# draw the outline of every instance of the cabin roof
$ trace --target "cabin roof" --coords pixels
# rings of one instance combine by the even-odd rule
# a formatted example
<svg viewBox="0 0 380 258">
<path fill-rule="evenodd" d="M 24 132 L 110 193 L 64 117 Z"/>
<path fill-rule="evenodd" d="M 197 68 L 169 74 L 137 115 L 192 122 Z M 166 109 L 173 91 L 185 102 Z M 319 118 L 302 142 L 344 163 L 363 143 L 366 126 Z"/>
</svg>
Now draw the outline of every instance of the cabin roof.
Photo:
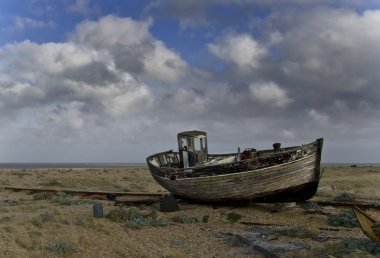
<svg viewBox="0 0 380 258">
<path fill-rule="evenodd" d="M 206 136 L 206 132 L 194 130 L 190 131 L 185 131 L 180 133 L 179 132 L 177 136 L 180 137 L 204 137 Z"/>
</svg>

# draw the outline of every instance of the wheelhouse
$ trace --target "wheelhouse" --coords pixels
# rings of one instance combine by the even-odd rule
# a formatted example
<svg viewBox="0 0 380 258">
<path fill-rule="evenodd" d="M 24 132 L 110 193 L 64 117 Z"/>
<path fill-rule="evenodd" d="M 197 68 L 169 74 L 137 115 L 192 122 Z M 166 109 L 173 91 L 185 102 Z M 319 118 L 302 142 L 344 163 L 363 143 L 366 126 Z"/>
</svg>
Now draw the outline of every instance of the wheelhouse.
<svg viewBox="0 0 380 258">
<path fill-rule="evenodd" d="M 194 131 L 188 131 L 182 132 L 177 135 L 179 155 L 181 164 L 183 168 L 191 167 L 202 164 L 208 160 L 207 134 L 205 132 L 193 130 Z"/>
</svg>

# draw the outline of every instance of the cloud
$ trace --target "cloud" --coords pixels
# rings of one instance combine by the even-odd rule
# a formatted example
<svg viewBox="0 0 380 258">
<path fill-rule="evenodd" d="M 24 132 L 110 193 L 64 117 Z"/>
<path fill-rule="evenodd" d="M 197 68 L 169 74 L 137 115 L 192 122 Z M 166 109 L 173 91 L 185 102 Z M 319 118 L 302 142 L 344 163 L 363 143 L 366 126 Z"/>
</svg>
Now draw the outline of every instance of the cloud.
<svg viewBox="0 0 380 258">
<path fill-rule="evenodd" d="M 50 20 L 48 21 L 39 20 L 33 19 L 29 17 L 24 17 L 16 15 L 17 16 L 5 17 L 1 17 L 0 15 L 0 18 L 4 18 L 6 20 L 10 19 L 9 24 L 9 25 L 2 28 L 1 30 L 4 32 L 13 32 L 31 29 L 42 29 L 46 28 L 51 29 L 57 26 L 55 22 Z"/>
<path fill-rule="evenodd" d="M 285 30 L 282 34 L 282 40 L 276 46 L 282 54 L 283 58 L 282 69 L 285 76 L 292 79 L 314 87 L 320 87 L 341 92 L 355 92 L 368 87 L 375 81 L 379 81 L 379 76 L 374 74 L 370 69 L 362 69 L 378 64 L 380 59 L 378 41 L 380 37 L 380 33 L 371 28 L 380 23 L 380 11 L 366 11 L 362 14 L 346 10 L 316 9 L 306 13 L 273 14 L 270 19 L 271 25 L 277 27 L 279 31 Z"/>
<path fill-rule="evenodd" d="M 30 41 L 8 44 L 0 48 L 0 58 L 3 62 L 0 66 L 0 103 L 2 119 L 9 122 L 7 128 L 1 126 L 3 130 L 13 130 L 12 135 L 24 141 L 42 140 L 48 142 L 60 141 L 65 142 L 87 141 L 91 139 L 100 140 L 105 132 L 113 125 L 118 124 L 119 129 L 112 129 L 114 135 L 127 134 L 141 130 L 140 127 L 148 124 L 142 121 L 152 119 L 155 102 L 155 97 L 151 87 L 143 80 L 160 80 L 164 82 L 174 83 L 186 73 L 187 65 L 177 53 L 167 48 L 164 43 L 154 38 L 148 30 L 152 21 L 136 21 L 129 18 L 122 18 L 108 16 L 96 21 L 86 21 L 80 24 L 67 42 L 38 44 Z M 140 61 L 141 65 L 140 70 L 132 65 Z"/>
<path fill-rule="evenodd" d="M 149 29 L 153 21 L 150 19 L 142 22 L 138 22 L 128 18 L 122 18 L 110 15 L 103 18 L 96 22 L 92 21 L 87 21 L 77 26 L 76 31 L 71 38 L 80 45 L 87 46 L 101 52 L 107 52 L 114 61 L 117 68 L 124 71 L 133 73 L 137 76 L 146 77 L 152 80 L 157 80 L 168 83 L 175 83 L 185 75 L 187 71 L 187 65 L 176 52 L 167 48 L 162 41 L 157 40 L 150 34 Z"/>
<path fill-rule="evenodd" d="M 319 126 L 324 127 L 322 126 L 327 126 L 329 121 L 329 116 L 321 113 L 314 109 L 312 109 L 307 112 L 308 116 L 313 120 L 311 121 Z"/>
<path fill-rule="evenodd" d="M 255 40 L 251 36 L 247 34 L 241 34 L 237 35 L 227 34 L 221 39 L 217 42 L 208 44 L 208 48 L 210 52 L 227 63 L 229 63 L 237 66 L 240 71 L 245 72 L 249 72 L 259 67 L 261 59 L 267 55 L 266 49 Z"/>
<path fill-rule="evenodd" d="M 35 28 L 51 28 L 55 26 L 55 23 L 51 21 L 46 22 L 44 21 L 37 20 L 26 17 L 15 16 L 14 19 L 14 25 L 16 29 Z"/>
<path fill-rule="evenodd" d="M 210 16 L 208 18 L 206 9 L 210 3 L 206 1 L 192 0 L 194 1 L 180 1 L 182 2 L 174 1 L 152 1 L 145 9 L 145 13 L 149 15 L 154 15 L 160 17 L 164 15 L 165 16 L 173 17 L 179 20 L 179 23 L 182 30 L 185 30 L 189 28 L 202 27 L 211 25 Z"/>
<path fill-rule="evenodd" d="M 175 147 L 175 136 L 178 131 L 195 129 L 209 131 L 211 150 L 231 152 L 238 146 L 270 148 L 270 144 L 275 141 L 298 144 L 320 137 L 325 137 L 327 148 L 353 138 L 358 144 L 376 139 L 380 127 L 379 96 L 380 76 L 377 69 L 380 65 L 380 33 L 376 28 L 380 26 L 380 10 L 366 10 L 364 5 L 354 6 L 353 2 L 341 9 L 342 1 L 333 6 L 315 1 L 283 1 L 277 9 L 272 1 L 241 1 L 232 2 L 225 1 L 185 2 L 190 12 L 181 18 L 181 4 L 171 1 L 155 1 L 150 8 L 166 8 L 168 3 L 172 5 L 165 13 L 146 12 L 144 17 L 153 16 L 142 20 L 110 15 L 94 20 L 85 20 L 77 25 L 67 40 L 59 43 L 38 43 L 27 40 L 0 46 L 0 136 L 10 146 L 16 142 L 31 144 L 40 143 L 53 145 L 57 143 L 72 145 L 88 144 L 121 145 L 120 149 L 142 159 L 152 152 Z M 166 43 L 167 38 L 160 38 L 155 33 L 167 16 L 180 18 L 178 37 L 190 31 L 199 48 L 175 47 L 174 40 Z M 231 6 L 238 19 L 231 16 L 224 24 L 218 15 Z M 202 58 L 202 62 L 187 62 L 184 58 L 193 58 L 194 52 Z M 209 16 L 210 10 L 222 9 L 219 14 Z M 185 55 L 179 51 L 184 49 L 191 51 Z M 106 152 L 110 161 L 114 152 Z M 90 2 L 79 2 L 85 8 Z"/>
<path fill-rule="evenodd" d="M 257 83 L 252 83 L 249 88 L 253 99 L 263 104 L 280 108 L 285 107 L 293 101 L 292 99 L 288 98 L 286 92 L 273 82 L 261 82 Z"/>
<path fill-rule="evenodd" d="M 99 7 L 95 5 L 91 5 L 90 1 L 88 0 L 76 0 L 73 4 L 69 5 L 67 9 L 71 12 L 83 14 L 87 15 L 89 14 L 93 14 L 100 13 Z"/>
</svg>

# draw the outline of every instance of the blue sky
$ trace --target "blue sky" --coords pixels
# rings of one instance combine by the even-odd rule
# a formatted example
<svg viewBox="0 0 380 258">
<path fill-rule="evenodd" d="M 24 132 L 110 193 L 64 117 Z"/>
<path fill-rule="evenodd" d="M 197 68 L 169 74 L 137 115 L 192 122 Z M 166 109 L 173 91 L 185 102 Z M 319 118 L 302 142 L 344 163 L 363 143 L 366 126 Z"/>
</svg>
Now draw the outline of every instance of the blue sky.
<svg viewBox="0 0 380 258">
<path fill-rule="evenodd" d="M 325 137 L 323 162 L 379 162 L 380 142 L 379 76 L 380 58 L 380 3 L 376 1 L 339 1 L 329 2 L 321 0 L 306 1 L 292 0 L 274 1 L 254 0 L 219 1 L 215 0 L 101 1 L 74 0 L 70 1 L 2 0 L 0 7 L 0 162 L 143 162 L 146 156 L 159 151 L 176 148 L 176 134 L 181 131 L 194 129 L 208 131 L 210 150 L 214 152 L 233 152 L 238 147 L 270 148 L 273 142 L 281 142 L 285 145 L 302 144 L 320 137 Z"/>
</svg>

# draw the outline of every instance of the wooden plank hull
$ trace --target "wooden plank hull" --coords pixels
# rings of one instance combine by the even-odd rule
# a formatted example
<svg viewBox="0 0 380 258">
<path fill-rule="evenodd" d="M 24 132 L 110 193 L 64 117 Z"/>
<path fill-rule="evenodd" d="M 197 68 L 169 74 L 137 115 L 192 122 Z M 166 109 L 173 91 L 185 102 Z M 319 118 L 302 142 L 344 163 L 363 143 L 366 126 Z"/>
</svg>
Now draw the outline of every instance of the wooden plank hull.
<svg viewBox="0 0 380 258">
<path fill-rule="evenodd" d="M 380 233 L 379 235 L 380 224 L 377 222 L 362 210 L 359 208 L 355 206 L 352 207 L 352 208 L 361 227 L 364 234 L 368 236 L 368 237 L 379 245 L 380 245 Z"/>
<path fill-rule="evenodd" d="M 303 157 L 283 163 L 261 168 L 256 168 L 248 162 L 243 165 L 237 162 L 224 166 L 222 169 L 216 166 L 213 168 L 219 172 L 212 176 L 209 168 L 205 169 L 206 173 L 204 175 L 200 174 L 195 177 L 172 177 L 164 176 L 157 168 L 148 163 L 153 177 L 160 184 L 166 189 L 175 195 L 181 198 L 199 201 L 213 202 L 240 201 L 263 202 L 275 202 L 298 201 L 309 199 L 315 194 L 318 186 L 320 174 L 320 160 L 322 144 L 322 139 L 321 141 L 310 144 L 302 149 L 306 151 Z M 194 173 L 199 173 L 195 169 Z M 166 172 L 170 169 L 165 168 Z"/>
</svg>

